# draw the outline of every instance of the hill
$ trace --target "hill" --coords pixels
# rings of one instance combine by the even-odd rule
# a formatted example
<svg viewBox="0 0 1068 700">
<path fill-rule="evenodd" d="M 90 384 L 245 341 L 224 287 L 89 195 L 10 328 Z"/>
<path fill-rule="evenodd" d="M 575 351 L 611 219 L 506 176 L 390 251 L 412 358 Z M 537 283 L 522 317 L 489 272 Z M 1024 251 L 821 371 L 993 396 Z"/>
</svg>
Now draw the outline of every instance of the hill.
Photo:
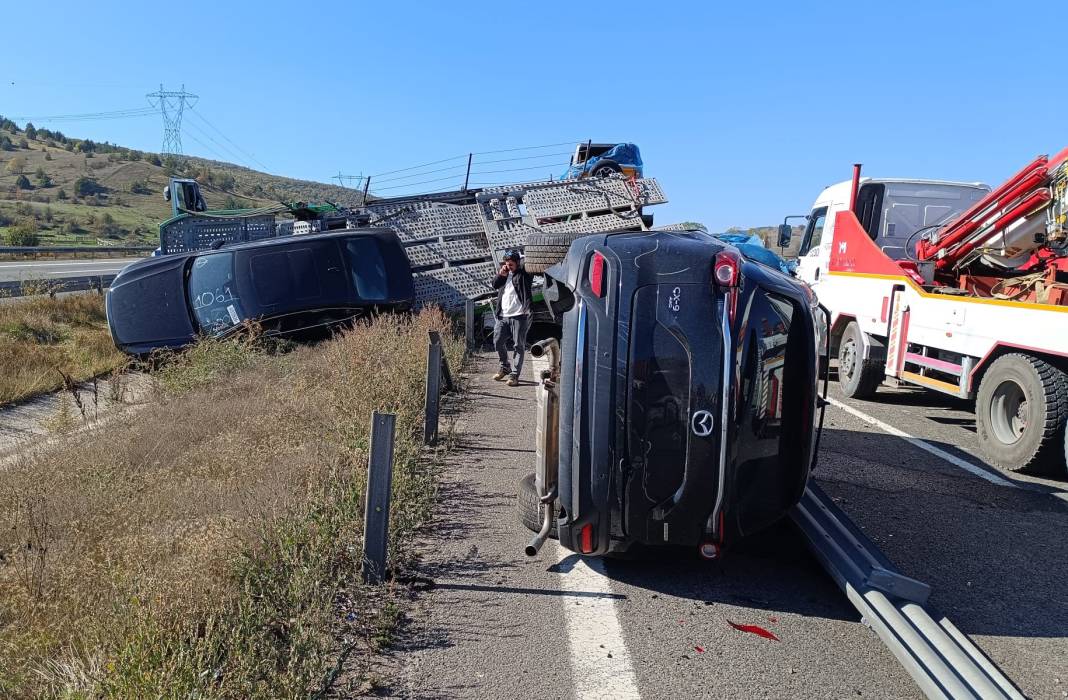
<svg viewBox="0 0 1068 700">
<path fill-rule="evenodd" d="M 30 123 L 23 128 L 0 116 L 0 245 L 38 244 L 42 245 L 151 244 L 158 243 L 158 223 L 170 217 L 170 204 L 161 196 L 171 174 L 198 179 L 210 209 L 254 207 L 285 201 L 328 202 L 349 206 L 360 204 L 362 192 L 327 184 L 276 176 L 229 163 L 185 156 L 167 156 L 89 140 L 68 137 L 60 132 L 35 128 Z"/>
</svg>

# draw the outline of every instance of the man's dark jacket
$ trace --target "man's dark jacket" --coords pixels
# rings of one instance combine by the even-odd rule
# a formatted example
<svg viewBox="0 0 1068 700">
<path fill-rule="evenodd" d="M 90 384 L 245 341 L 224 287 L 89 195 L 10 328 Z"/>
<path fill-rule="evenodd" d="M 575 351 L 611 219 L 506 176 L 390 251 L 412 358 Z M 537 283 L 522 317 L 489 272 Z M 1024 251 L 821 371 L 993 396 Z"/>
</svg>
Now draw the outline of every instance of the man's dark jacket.
<svg viewBox="0 0 1068 700">
<path fill-rule="evenodd" d="M 532 303 L 532 286 L 533 276 L 525 270 L 524 266 L 519 266 L 510 276 L 519 300 L 527 314 L 531 313 Z M 503 277 L 498 274 L 494 276 L 491 285 L 497 292 L 497 302 L 493 313 L 497 319 L 501 319 L 501 311 L 504 287 L 508 280 L 507 276 Z"/>
</svg>

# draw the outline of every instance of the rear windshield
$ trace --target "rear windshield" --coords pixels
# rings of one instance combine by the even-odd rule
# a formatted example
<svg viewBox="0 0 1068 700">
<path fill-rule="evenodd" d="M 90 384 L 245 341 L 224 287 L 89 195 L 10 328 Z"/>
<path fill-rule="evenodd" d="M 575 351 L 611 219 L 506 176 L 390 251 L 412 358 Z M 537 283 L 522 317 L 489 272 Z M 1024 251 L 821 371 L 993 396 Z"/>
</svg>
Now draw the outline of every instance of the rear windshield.
<svg viewBox="0 0 1068 700">
<path fill-rule="evenodd" d="M 210 334 L 218 333 L 240 323 L 245 317 L 240 300 L 235 292 L 234 275 L 234 257 L 232 253 L 215 253 L 197 257 L 194 261 L 190 272 L 187 289 L 188 301 L 202 330 Z"/>
<path fill-rule="evenodd" d="M 361 300 L 374 301 L 383 301 L 389 299 L 389 288 L 385 263 L 376 239 L 370 236 L 351 238 L 346 243 L 346 250 L 354 285 Z"/>
</svg>

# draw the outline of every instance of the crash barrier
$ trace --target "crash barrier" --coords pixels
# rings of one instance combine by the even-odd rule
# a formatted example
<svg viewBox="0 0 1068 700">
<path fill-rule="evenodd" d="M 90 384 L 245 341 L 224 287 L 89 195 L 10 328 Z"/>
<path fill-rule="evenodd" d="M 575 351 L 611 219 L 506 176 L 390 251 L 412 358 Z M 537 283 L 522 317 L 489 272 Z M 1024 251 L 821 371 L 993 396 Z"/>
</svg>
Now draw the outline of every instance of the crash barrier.
<svg viewBox="0 0 1068 700">
<path fill-rule="evenodd" d="M 47 294 L 53 297 L 56 293 L 95 290 L 100 293 L 111 284 L 117 275 L 93 275 L 93 276 L 11 281 L 0 282 L 0 297 L 15 297 Z"/>
<path fill-rule="evenodd" d="M 386 570 L 388 541 L 388 532 L 396 415 L 376 412 L 372 414 L 364 524 L 364 552 L 362 566 L 362 576 L 364 583 L 376 584 L 382 581 Z"/>
<path fill-rule="evenodd" d="M 27 256 L 31 255 L 35 258 L 42 255 L 72 254 L 76 255 L 81 253 L 92 254 L 115 254 L 150 253 L 156 249 L 151 246 L 64 246 L 56 247 L 34 246 L 0 246 L 0 255 L 20 255 Z"/>
<path fill-rule="evenodd" d="M 816 557 L 844 592 L 865 621 L 878 635 L 929 698 L 1024 699 L 1022 695 L 1007 677 L 959 630 L 948 619 L 924 607 L 932 589 L 926 584 L 903 575 L 816 484 L 810 482 L 800 502 L 790 515 L 802 531 Z"/>
<path fill-rule="evenodd" d="M 440 399 L 443 386 L 447 393 L 455 392 L 455 385 L 447 359 L 444 355 L 439 332 L 435 331 L 428 331 L 428 346 L 425 406 L 424 429 L 424 445 L 432 446 L 436 445 L 438 436 L 438 423 Z"/>
</svg>

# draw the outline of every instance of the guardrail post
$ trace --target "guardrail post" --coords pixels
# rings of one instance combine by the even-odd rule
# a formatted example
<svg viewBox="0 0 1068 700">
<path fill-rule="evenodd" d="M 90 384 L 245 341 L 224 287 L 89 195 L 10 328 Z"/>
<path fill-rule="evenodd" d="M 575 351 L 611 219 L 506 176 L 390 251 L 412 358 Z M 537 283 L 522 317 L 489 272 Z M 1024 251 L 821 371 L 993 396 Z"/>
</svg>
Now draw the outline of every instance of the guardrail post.
<svg viewBox="0 0 1068 700">
<path fill-rule="evenodd" d="M 471 350 L 475 348 L 475 301 L 469 298 L 465 303 L 465 341 L 467 349 Z"/>
<path fill-rule="evenodd" d="M 442 379 L 444 383 L 444 389 L 446 393 L 454 393 L 456 390 L 448 360 L 443 348 L 441 348 L 441 369 Z M 430 343 L 434 344 L 441 345 L 440 332 L 432 330 L 428 332 Z"/>
<path fill-rule="evenodd" d="M 432 341 L 428 343 L 428 350 L 425 407 L 424 434 L 424 445 L 435 445 L 438 437 L 438 419 L 440 395 L 441 363 L 441 344 Z"/>
<path fill-rule="evenodd" d="M 364 553 L 362 567 L 362 576 L 364 583 L 380 584 L 386 571 L 388 540 L 388 531 L 394 446 L 395 414 L 373 412 L 372 416 L 370 449 L 365 507 L 364 530 Z"/>
</svg>

